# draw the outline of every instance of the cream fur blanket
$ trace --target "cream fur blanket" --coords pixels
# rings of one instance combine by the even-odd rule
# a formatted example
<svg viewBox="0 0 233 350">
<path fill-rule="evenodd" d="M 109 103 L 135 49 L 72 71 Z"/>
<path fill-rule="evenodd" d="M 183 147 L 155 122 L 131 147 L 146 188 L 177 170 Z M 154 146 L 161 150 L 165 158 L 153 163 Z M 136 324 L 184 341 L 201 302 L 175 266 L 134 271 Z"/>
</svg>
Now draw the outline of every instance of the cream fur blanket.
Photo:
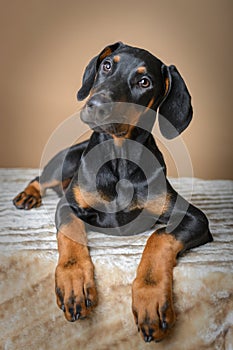
<svg viewBox="0 0 233 350">
<path fill-rule="evenodd" d="M 158 344 L 152 343 L 146 345 L 138 334 L 131 311 L 131 286 L 148 234 L 128 237 L 112 237 L 92 233 L 89 238 L 91 253 L 96 269 L 97 284 L 99 295 L 99 305 L 89 319 L 69 324 L 56 304 L 54 290 L 54 272 L 57 260 L 56 239 L 53 218 L 57 200 L 56 195 L 50 192 L 43 207 L 26 212 L 14 209 L 11 200 L 38 171 L 34 170 L 13 169 L 0 171 L 1 196 L 0 201 L 0 298 L 0 349 L 9 350 L 61 350 L 72 350 L 77 349 L 86 350 L 112 350 L 117 349 L 124 350 L 163 349 L 170 350 L 233 349 L 233 195 L 233 181 L 205 181 L 194 179 L 192 202 L 200 207 L 208 216 L 214 238 L 214 242 L 192 250 L 180 258 L 177 266 L 174 271 L 174 291 L 177 322 L 169 338 Z M 176 189 L 185 197 L 189 197 L 191 188 L 191 179 L 184 178 L 171 180 Z"/>
</svg>

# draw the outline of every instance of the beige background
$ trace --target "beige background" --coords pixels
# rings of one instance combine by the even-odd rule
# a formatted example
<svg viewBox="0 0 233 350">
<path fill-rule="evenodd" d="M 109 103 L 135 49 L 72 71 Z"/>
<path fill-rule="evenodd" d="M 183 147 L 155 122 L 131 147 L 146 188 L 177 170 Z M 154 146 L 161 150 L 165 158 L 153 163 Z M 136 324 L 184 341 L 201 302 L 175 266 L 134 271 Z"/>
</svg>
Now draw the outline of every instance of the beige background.
<svg viewBox="0 0 233 350">
<path fill-rule="evenodd" d="M 232 128 L 233 124 L 232 105 L 232 62 L 233 2 L 229 0 L 198 0 L 194 1 L 182 0 L 165 1 L 151 0 L 86 1 L 70 0 L 13 0 L 1 1 L 0 26 L 1 47 L 0 98 L 1 118 L 0 137 L 1 167 L 39 167 L 43 150 L 54 129 L 67 118 L 81 108 L 82 104 L 76 101 L 76 93 L 80 85 L 83 71 L 90 58 L 108 44 L 119 40 L 132 45 L 146 48 L 168 64 L 175 64 L 186 81 L 193 99 L 194 118 L 188 129 L 184 132 L 183 137 L 191 157 L 195 176 L 205 178 L 232 178 Z M 177 176 L 174 161 L 166 154 L 169 175 Z M 77 123 L 77 135 L 82 134 L 83 124 Z M 186 175 L 185 172 L 178 175 Z"/>
</svg>

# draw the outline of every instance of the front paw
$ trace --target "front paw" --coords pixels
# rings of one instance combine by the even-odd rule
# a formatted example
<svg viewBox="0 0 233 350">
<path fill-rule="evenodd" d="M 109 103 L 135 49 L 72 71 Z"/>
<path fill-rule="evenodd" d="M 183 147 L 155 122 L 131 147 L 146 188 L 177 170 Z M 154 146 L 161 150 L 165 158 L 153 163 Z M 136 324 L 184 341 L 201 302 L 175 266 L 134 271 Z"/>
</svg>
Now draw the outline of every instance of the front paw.
<svg viewBox="0 0 233 350">
<path fill-rule="evenodd" d="M 19 193 L 13 200 L 13 204 L 19 209 L 23 209 L 27 210 L 38 207 L 40 206 L 42 201 L 40 191 L 36 190 L 33 186 L 28 186 L 25 190 Z"/>
<path fill-rule="evenodd" d="M 85 268 L 79 266 L 74 259 L 66 262 L 62 264 L 58 264 L 55 275 L 55 290 L 57 299 L 57 303 L 60 309 L 62 309 L 67 320 L 73 322 L 79 319 L 85 318 L 97 304 L 97 293 L 95 283 L 93 276 L 93 267 L 91 263 L 86 265 Z"/>
<path fill-rule="evenodd" d="M 148 284 L 144 281 L 136 278 L 133 283 L 132 292 L 132 309 L 134 316 L 136 325 L 138 326 L 138 330 L 145 342 L 149 342 L 153 341 L 158 342 L 164 339 L 168 334 L 170 330 L 173 326 L 175 322 L 175 315 L 172 302 L 172 297 L 171 290 L 170 286 L 165 284 L 161 282 L 157 284 L 155 282 Z"/>
</svg>

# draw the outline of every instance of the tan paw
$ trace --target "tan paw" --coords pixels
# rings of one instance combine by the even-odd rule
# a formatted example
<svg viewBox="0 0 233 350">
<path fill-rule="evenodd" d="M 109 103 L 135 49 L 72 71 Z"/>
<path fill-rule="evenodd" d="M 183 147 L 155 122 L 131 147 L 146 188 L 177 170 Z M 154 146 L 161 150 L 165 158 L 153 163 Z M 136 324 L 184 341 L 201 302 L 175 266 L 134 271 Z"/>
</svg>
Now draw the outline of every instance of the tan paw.
<svg viewBox="0 0 233 350">
<path fill-rule="evenodd" d="M 169 331 L 173 326 L 175 322 L 175 315 L 172 303 L 172 298 L 170 288 L 166 288 L 166 284 L 162 283 L 146 284 L 145 280 L 140 280 L 136 278 L 133 283 L 132 296 L 133 300 L 132 305 L 132 309 L 137 326 L 140 333 L 145 342 L 149 342 L 153 341 L 158 342 L 164 339 L 168 335 Z"/>
<path fill-rule="evenodd" d="M 85 269 L 80 266 L 74 261 L 68 261 L 64 264 L 58 264 L 56 270 L 55 279 L 56 285 L 55 289 L 57 298 L 57 303 L 59 307 L 64 311 L 65 316 L 68 321 L 73 322 L 79 319 L 85 318 L 97 304 L 97 292 L 93 276 L 93 272 L 92 266 L 88 266 L 89 264 L 86 265 Z"/>
<path fill-rule="evenodd" d="M 24 191 L 20 192 L 13 200 L 13 204 L 19 209 L 23 209 L 27 210 L 41 206 L 42 201 L 41 196 L 40 190 L 37 189 L 32 183 L 27 186 Z M 38 183 L 36 183 L 37 187 L 39 186 Z"/>
</svg>

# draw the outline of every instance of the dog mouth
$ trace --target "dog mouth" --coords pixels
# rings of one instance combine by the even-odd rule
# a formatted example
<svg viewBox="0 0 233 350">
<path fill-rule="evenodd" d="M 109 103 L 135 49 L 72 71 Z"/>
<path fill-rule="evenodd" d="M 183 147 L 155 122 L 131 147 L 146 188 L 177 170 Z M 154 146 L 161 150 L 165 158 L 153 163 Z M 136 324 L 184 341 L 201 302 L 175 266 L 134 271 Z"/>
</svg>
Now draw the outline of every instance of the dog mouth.
<svg viewBox="0 0 233 350">
<path fill-rule="evenodd" d="M 101 133 L 110 134 L 111 136 L 118 137 L 125 137 L 127 134 L 129 130 L 130 125 L 128 124 L 112 123 L 110 124 L 96 125 L 92 123 L 90 123 L 89 126 L 93 131 Z"/>
<path fill-rule="evenodd" d="M 119 137 L 123 137 L 127 135 L 128 131 L 129 130 L 125 130 L 117 133 L 114 133 L 114 136 Z"/>
<path fill-rule="evenodd" d="M 96 118 L 96 114 L 90 113 L 86 108 L 81 111 L 81 115 L 80 116 L 82 121 L 86 124 L 94 131 L 100 133 L 104 133 L 109 134 L 116 137 L 124 137 L 128 133 L 130 126 L 127 121 L 128 118 L 123 114 L 119 113 L 113 113 L 108 115 L 104 120 L 101 118 Z"/>
</svg>

